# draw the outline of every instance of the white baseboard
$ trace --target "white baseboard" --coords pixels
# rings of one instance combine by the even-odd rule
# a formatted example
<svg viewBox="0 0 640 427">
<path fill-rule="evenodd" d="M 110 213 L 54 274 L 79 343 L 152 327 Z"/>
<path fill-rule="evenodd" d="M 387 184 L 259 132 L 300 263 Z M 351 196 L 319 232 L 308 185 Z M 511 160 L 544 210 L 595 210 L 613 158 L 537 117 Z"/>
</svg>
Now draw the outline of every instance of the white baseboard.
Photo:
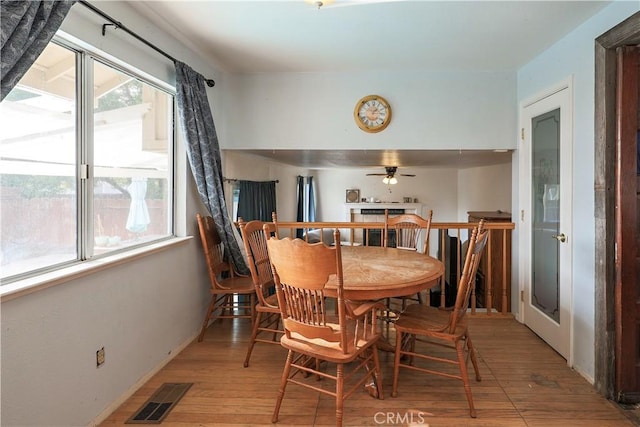
<svg viewBox="0 0 640 427">
<path fill-rule="evenodd" d="M 585 372 L 585 371 L 579 368 L 580 367 L 573 366 L 572 369 L 578 373 L 580 375 L 592 385 L 594 385 L 595 381 L 593 377 Z"/>
<path fill-rule="evenodd" d="M 86 426 L 88 427 L 95 427 L 100 424 L 147 382 L 192 342 L 196 339 L 199 334 L 199 330 L 197 333 L 182 343 L 154 368 L 134 384 L 124 393 L 120 397 L 114 401 L 103 411 Z"/>
</svg>

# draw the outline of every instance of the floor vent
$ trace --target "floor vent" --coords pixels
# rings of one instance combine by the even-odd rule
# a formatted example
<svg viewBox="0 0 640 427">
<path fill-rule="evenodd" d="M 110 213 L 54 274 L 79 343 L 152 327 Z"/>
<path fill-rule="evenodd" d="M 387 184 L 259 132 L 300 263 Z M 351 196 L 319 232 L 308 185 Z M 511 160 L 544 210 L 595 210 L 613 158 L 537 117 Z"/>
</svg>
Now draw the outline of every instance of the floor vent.
<svg viewBox="0 0 640 427">
<path fill-rule="evenodd" d="M 163 420 L 194 383 L 164 383 L 147 401 L 136 413 L 125 422 L 125 424 L 160 424 Z"/>
</svg>

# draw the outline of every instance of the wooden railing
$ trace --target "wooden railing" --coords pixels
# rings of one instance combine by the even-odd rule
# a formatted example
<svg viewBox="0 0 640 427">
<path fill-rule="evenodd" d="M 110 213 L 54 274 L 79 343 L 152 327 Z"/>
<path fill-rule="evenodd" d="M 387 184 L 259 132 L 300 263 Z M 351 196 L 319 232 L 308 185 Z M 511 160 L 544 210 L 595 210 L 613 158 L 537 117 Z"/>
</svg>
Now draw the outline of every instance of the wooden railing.
<svg viewBox="0 0 640 427">
<path fill-rule="evenodd" d="M 470 314 L 485 314 L 489 316 L 496 313 L 506 315 L 510 313 L 509 306 L 510 290 L 512 283 L 508 266 L 511 265 L 510 235 L 516 224 L 501 222 L 487 222 L 486 226 L 490 234 L 483 258 L 484 268 L 484 293 L 482 297 L 484 307 L 478 307 L 478 299 L 476 293 L 475 280 L 470 303 Z M 278 226 L 280 237 L 290 236 L 295 238 L 297 230 L 302 230 L 303 239 L 310 241 L 321 241 L 328 244 L 333 244 L 332 233 L 337 227 L 340 231 L 341 245 L 361 245 L 372 240 L 368 236 L 372 230 L 378 230 L 382 233 L 385 227 L 383 222 L 284 222 L 278 221 Z M 465 243 L 468 238 L 470 229 L 474 228 L 477 224 L 469 222 L 432 222 L 428 243 L 428 253 L 432 256 L 437 257 L 447 266 L 447 236 L 456 237 L 455 252 L 455 259 L 461 262 L 455 262 L 455 280 L 451 280 L 452 286 L 457 287 L 460 277 L 465 254 Z M 493 250 L 501 254 L 500 289 L 493 287 L 495 279 L 492 275 Z M 445 308 L 447 299 L 447 291 L 446 282 L 448 277 L 443 276 L 439 283 L 440 306 Z M 502 238 L 498 240 L 491 238 L 493 233 L 500 233 Z M 494 298 L 499 300 L 498 309 L 494 308 Z M 430 301 L 430 293 L 436 289 L 432 288 L 427 294 L 427 301 Z M 494 247 L 497 242 L 501 247 Z"/>
</svg>

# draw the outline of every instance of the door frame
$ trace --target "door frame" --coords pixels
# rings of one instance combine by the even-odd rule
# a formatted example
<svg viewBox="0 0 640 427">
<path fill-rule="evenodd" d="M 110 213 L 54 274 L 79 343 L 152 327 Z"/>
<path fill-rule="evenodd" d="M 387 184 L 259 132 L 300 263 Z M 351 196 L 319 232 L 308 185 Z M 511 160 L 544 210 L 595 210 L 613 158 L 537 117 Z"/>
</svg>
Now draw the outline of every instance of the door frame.
<svg viewBox="0 0 640 427">
<path fill-rule="evenodd" d="M 615 285 L 616 277 L 615 254 L 615 221 L 616 119 L 616 79 L 617 69 L 616 48 L 621 46 L 640 43 L 640 11 L 633 15 L 595 39 L 595 153 L 594 186 L 595 216 L 595 318 L 594 332 L 595 346 L 594 386 L 599 393 L 610 399 L 614 399 L 615 381 Z"/>
<path fill-rule="evenodd" d="M 573 338 L 574 334 L 573 276 L 572 248 L 573 244 L 573 216 L 572 212 L 573 202 L 573 166 L 573 76 L 569 76 L 555 85 L 521 102 L 519 110 L 519 121 L 521 132 L 519 164 L 519 204 L 521 208 L 520 219 L 521 224 L 528 227 L 522 231 L 519 241 L 519 285 L 520 295 L 518 320 L 526 325 L 525 306 L 529 297 L 530 286 L 526 284 L 530 282 L 531 264 L 532 221 L 530 180 L 531 166 L 524 163 L 531 160 L 531 146 L 524 147 L 524 143 L 531 140 L 531 135 L 525 135 L 525 129 L 529 127 L 524 121 L 525 117 L 525 109 L 565 90 L 568 105 L 562 105 L 561 113 L 562 121 L 568 126 L 565 145 L 560 148 L 562 156 L 560 165 L 564 179 L 562 190 L 564 203 L 561 208 L 561 215 L 565 222 L 560 231 L 568 235 L 567 246 L 564 251 L 566 263 L 561 266 L 566 268 L 558 271 L 561 275 L 560 282 L 569 282 L 568 289 L 564 287 L 564 292 L 561 291 L 561 297 L 569 299 L 565 307 L 569 312 L 566 320 L 569 338 L 568 348 L 565 354 L 568 366 L 573 366 L 574 360 L 574 351 Z M 543 325 L 541 330 L 551 333 L 553 328 Z M 526 148 L 528 154 L 523 153 Z"/>
</svg>

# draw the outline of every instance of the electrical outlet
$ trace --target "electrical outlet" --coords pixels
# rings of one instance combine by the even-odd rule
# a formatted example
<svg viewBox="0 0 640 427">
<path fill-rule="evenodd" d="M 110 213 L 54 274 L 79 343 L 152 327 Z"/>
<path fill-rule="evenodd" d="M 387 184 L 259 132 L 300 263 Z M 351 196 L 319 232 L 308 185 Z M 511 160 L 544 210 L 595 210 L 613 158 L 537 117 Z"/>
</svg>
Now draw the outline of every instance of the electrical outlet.
<svg viewBox="0 0 640 427">
<path fill-rule="evenodd" d="M 99 367 L 104 364 L 105 360 L 105 351 L 104 346 L 96 351 L 96 367 Z"/>
</svg>

